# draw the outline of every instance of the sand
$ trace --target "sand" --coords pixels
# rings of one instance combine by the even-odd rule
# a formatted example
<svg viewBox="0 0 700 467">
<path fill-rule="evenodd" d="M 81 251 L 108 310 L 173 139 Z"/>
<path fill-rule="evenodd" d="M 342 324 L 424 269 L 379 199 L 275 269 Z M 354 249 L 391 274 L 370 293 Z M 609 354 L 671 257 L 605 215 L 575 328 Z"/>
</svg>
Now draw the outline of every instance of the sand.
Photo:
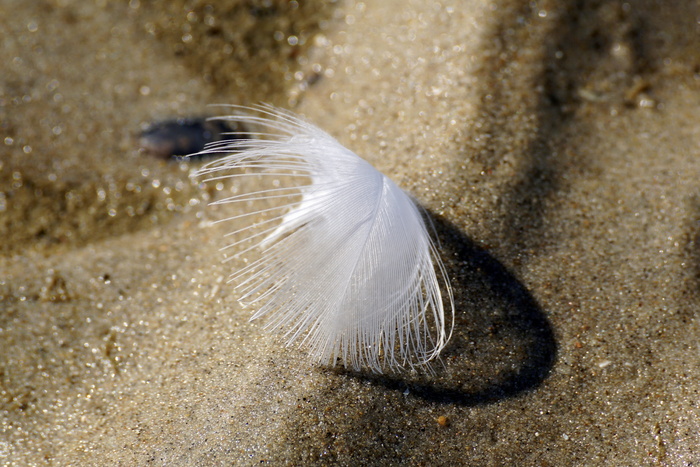
<svg viewBox="0 0 700 467">
<path fill-rule="evenodd" d="M 247 16 L 234 3 L 218 17 L 199 1 L 185 7 L 135 2 L 4 2 L 0 7 L 0 63 L 0 234 L 0 462 L 4 465 L 364 465 L 697 465 L 700 461 L 700 344 L 700 223 L 700 59 L 698 2 L 428 1 L 345 1 L 315 10 L 275 1 Z M 210 223 L 226 213 L 204 206 L 217 193 L 188 179 L 199 163 L 164 162 L 138 152 L 137 136 L 150 122 L 173 117 L 211 114 L 210 103 L 251 103 L 270 101 L 305 115 L 395 180 L 433 214 L 458 305 L 455 332 L 435 375 L 410 373 L 378 376 L 313 365 L 302 349 L 287 348 L 250 318 L 225 278 L 243 262 L 220 263 L 224 234 L 235 226 Z M 240 26 L 265 36 L 225 35 L 242 16 L 265 27 Z M 234 44 L 239 71 L 223 73 L 228 44 Z M 207 33 L 212 16 L 220 32 Z"/>
</svg>

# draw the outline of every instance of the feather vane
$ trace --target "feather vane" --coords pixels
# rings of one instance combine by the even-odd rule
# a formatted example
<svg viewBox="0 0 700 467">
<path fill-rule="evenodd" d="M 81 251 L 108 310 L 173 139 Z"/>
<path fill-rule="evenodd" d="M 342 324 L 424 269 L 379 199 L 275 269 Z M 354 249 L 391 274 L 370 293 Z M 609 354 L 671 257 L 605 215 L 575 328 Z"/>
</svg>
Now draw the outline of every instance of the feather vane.
<svg viewBox="0 0 700 467">
<path fill-rule="evenodd" d="M 244 255 L 257 248 L 262 250 L 261 255 L 231 276 L 241 294 L 239 302 L 257 308 L 251 319 L 266 319 L 266 327 L 283 333 L 288 344 L 298 343 L 307 348 L 314 359 L 323 364 L 332 364 L 339 360 L 347 368 L 358 371 L 367 368 L 377 373 L 429 364 L 445 346 L 452 331 L 445 330 L 454 311 L 451 291 L 444 267 L 430 238 L 420 211 L 410 197 L 388 178 L 325 132 L 288 111 L 265 105 L 244 109 L 256 111 L 258 116 L 238 114 L 225 118 L 249 127 L 259 127 L 262 132 L 245 134 L 245 138 L 211 144 L 204 152 L 229 154 L 204 166 L 198 173 L 214 180 L 254 175 L 245 169 L 274 178 L 283 176 L 300 177 L 301 185 L 268 188 L 221 199 L 215 204 L 237 204 L 241 212 L 224 220 L 236 220 L 245 225 L 231 234 L 236 240 L 225 248 L 239 248 L 233 257 Z M 261 201 L 277 203 L 270 207 L 244 212 L 245 205 Z M 268 219 L 255 223 L 254 216 L 268 214 Z M 446 298 L 441 291 L 443 280 Z"/>
</svg>

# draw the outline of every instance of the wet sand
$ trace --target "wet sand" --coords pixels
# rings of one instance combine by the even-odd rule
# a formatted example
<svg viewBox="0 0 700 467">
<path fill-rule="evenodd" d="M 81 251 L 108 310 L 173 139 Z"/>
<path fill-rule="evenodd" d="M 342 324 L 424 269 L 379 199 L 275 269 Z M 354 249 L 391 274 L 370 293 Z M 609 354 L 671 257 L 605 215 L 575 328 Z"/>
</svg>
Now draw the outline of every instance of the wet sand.
<svg viewBox="0 0 700 467">
<path fill-rule="evenodd" d="M 0 6 L 3 75 L 0 79 L 0 231 L 5 239 L 0 250 L 0 460 L 3 465 L 188 465 L 319 464 L 362 465 L 694 465 L 700 462 L 699 227 L 700 133 L 700 58 L 697 2 L 532 2 L 345 2 L 300 20 L 283 7 L 250 14 L 282 34 L 281 45 L 229 81 L 212 71 L 224 47 L 215 34 L 204 50 L 191 47 L 192 40 L 207 37 L 205 12 L 192 16 L 165 8 L 77 2 L 10 3 Z M 226 213 L 203 206 L 213 193 L 188 180 L 197 165 L 156 160 L 137 152 L 137 135 L 150 121 L 212 112 L 206 103 L 249 103 L 246 98 L 275 102 L 305 115 L 408 190 L 433 215 L 457 301 L 456 329 L 437 374 L 367 375 L 314 366 L 300 349 L 286 347 L 249 318 L 225 277 L 243 262 L 220 263 L 224 234 L 235 226 L 210 223 Z M 279 81 L 248 92 L 264 73 L 276 73 Z M 309 43 L 296 49 L 292 35 Z M 226 19 L 242 14 L 232 7 Z"/>
</svg>

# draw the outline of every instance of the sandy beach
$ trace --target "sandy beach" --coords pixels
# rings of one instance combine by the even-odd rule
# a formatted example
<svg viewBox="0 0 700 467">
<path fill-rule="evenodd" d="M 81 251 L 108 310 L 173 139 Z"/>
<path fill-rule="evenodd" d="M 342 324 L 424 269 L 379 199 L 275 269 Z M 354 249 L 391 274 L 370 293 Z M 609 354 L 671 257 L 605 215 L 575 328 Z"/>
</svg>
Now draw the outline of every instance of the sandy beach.
<svg viewBox="0 0 700 467">
<path fill-rule="evenodd" d="M 9 1 L 0 4 L 0 63 L 0 301 L 0 465 L 517 465 L 521 466 L 616 465 L 689 466 L 700 464 L 700 9 L 698 1 L 449 1 L 229 2 L 214 6 L 201 2 Z M 189 179 L 202 161 L 162 160 L 139 151 L 138 135 L 154 121 L 226 113 L 207 104 L 253 104 L 263 101 L 293 110 L 324 129 L 410 193 L 432 216 L 456 299 L 455 331 L 435 374 L 416 372 L 375 375 L 315 365 L 301 348 L 287 347 L 240 306 L 228 276 L 246 263 L 241 259 L 221 263 L 225 236 L 236 223 L 211 223 L 232 213 L 206 204 L 226 192 Z"/>
</svg>

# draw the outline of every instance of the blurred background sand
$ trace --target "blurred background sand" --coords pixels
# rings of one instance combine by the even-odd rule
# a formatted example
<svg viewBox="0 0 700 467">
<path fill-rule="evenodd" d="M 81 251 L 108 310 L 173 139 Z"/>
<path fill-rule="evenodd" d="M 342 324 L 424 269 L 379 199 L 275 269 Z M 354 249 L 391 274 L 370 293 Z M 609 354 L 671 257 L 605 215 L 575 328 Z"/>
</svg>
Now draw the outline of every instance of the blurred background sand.
<svg viewBox="0 0 700 467">
<path fill-rule="evenodd" d="M 694 465 L 700 462 L 699 224 L 700 136 L 700 5 L 695 1 L 427 1 L 236 1 L 213 5 L 203 2 L 5 1 L 0 4 L 0 235 L 0 462 L 4 465 L 165 465 L 339 464 L 344 465 Z M 249 319 L 225 278 L 239 263 L 220 264 L 223 236 L 235 226 L 209 224 L 224 213 L 203 207 L 216 193 L 188 180 L 198 163 L 165 162 L 138 152 L 138 134 L 151 122 L 174 117 L 216 114 L 210 103 L 252 104 L 263 100 L 300 112 L 394 179 L 433 214 L 457 300 L 457 325 L 437 375 L 361 375 L 310 365 L 302 349 L 286 348 Z"/>
</svg>

